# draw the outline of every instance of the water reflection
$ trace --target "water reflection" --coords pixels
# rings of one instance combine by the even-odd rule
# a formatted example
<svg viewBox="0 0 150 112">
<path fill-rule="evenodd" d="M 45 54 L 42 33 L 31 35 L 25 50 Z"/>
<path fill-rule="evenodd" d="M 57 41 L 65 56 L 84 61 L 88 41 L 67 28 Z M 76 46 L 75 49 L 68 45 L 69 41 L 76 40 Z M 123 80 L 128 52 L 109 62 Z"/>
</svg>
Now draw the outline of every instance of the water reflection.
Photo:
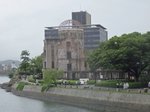
<svg viewBox="0 0 150 112">
<path fill-rule="evenodd" d="M 0 89 L 0 112 L 93 112 L 95 111 L 88 110 L 81 108 L 79 108 L 71 106 L 65 105 L 54 103 L 45 102 L 37 100 L 25 98 L 24 97 L 20 97 L 16 96 L 11 93 L 5 92 L 5 90 Z M 0 83 L 8 82 L 9 80 L 9 78 L 4 76 L 0 76 Z"/>
</svg>

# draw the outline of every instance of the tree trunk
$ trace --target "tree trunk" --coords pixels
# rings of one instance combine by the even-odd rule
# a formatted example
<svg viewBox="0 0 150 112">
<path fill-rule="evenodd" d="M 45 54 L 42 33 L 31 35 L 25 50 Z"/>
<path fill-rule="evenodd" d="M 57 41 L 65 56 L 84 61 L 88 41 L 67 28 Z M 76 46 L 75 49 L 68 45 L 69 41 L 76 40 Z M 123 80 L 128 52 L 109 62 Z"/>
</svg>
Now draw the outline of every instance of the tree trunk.
<svg viewBox="0 0 150 112">
<path fill-rule="evenodd" d="M 135 78 L 134 76 L 135 80 L 135 82 L 138 82 L 139 80 L 139 74 L 135 74 Z"/>
<path fill-rule="evenodd" d="M 96 84 L 97 77 L 97 73 L 96 72 L 92 72 L 94 73 L 94 77 L 95 83 Z"/>
</svg>

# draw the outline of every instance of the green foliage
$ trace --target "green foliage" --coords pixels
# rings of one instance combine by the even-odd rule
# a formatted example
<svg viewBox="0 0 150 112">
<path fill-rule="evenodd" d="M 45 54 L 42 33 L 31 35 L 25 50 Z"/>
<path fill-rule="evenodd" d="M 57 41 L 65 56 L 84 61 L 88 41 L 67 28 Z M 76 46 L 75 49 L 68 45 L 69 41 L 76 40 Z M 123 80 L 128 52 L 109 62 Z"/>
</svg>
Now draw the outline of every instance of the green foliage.
<svg viewBox="0 0 150 112">
<path fill-rule="evenodd" d="M 29 77 L 28 75 L 28 81 L 33 83 L 37 82 L 36 81 L 33 76 L 34 75 L 30 75 Z"/>
<path fill-rule="evenodd" d="M 129 82 L 129 88 L 143 88 L 148 86 L 148 83 L 144 82 L 146 83 L 142 82 L 144 83 L 140 82 Z"/>
<path fill-rule="evenodd" d="M 19 91 L 22 91 L 25 85 L 27 85 L 27 83 L 23 82 L 19 82 L 17 87 L 15 88 Z"/>
<path fill-rule="evenodd" d="M 77 80 L 67 80 L 67 83 L 71 85 L 76 85 Z"/>
<path fill-rule="evenodd" d="M 48 91 L 48 89 L 49 89 L 47 85 L 43 85 L 41 89 L 41 92 Z"/>
<path fill-rule="evenodd" d="M 18 70 L 14 68 L 10 71 L 9 76 L 9 78 L 13 78 L 14 77 L 18 74 Z"/>
<path fill-rule="evenodd" d="M 140 77 L 140 81 L 143 82 L 149 82 L 150 80 L 150 75 L 148 74 L 141 74 Z"/>
<path fill-rule="evenodd" d="M 22 61 L 19 68 L 22 73 L 27 74 L 28 71 L 30 58 L 29 57 L 30 53 L 26 50 L 23 50 L 21 53 L 21 59 Z"/>
<path fill-rule="evenodd" d="M 111 87 L 116 88 L 118 86 L 116 84 L 119 82 L 116 80 L 107 80 L 105 81 L 101 81 L 97 83 L 96 82 L 96 86 L 107 87 Z"/>
<path fill-rule="evenodd" d="M 43 72 L 43 85 L 41 91 L 44 92 L 44 91 L 48 91 L 49 88 L 52 87 L 56 86 L 57 82 L 57 79 L 63 75 L 63 71 L 61 71 L 53 69 L 45 69 Z"/>
<path fill-rule="evenodd" d="M 97 83 L 96 82 L 96 86 L 105 87 L 109 87 L 116 88 L 117 87 L 117 83 L 118 83 L 120 88 L 123 88 L 123 84 L 128 82 L 125 81 L 117 80 L 104 80 L 102 81 L 101 81 Z M 129 84 L 129 88 L 131 89 L 136 88 L 142 88 L 147 87 L 148 83 L 146 82 L 137 82 L 129 81 L 128 84 Z M 121 84 L 121 85 L 120 86 L 120 84 Z"/>
<path fill-rule="evenodd" d="M 91 85 L 95 84 L 95 80 L 91 80 L 87 81 L 87 84 Z"/>
<path fill-rule="evenodd" d="M 43 72 L 43 76 L 44 84 L 50 85 L 48 84 L 54 84 L 55 83 L 56 85 L 56 80 L 63 75 L 63 71 L 61 71 L 53 69 L 45 69 Z"/>
<path fill-rule="evenodd" d="M 21 58 L 23 61 L 27 61 L 27 63 L 30 59 L 27 57 L 30 55 L 29 51 L 25 50 L 24 49 L 21 53 Z"/>
<path fill-rule="evenodd" d="M 45 82 L 43 80 L 39 80 L 38 83 L 43 84 Z"/>
<path fill-rule="evenodd" d="M 14 73 L 9 73 L 9 78 L 13 78 Z"/>
<path fill-rule="evenodd" d="M 38 76 L 36 77 L 40 79 L 41 77 L 42 79 L 42 65 L 43 67 L 42 62 L 42 57 L 40 56 L 38 56 L 34 58 L 30 59 L 29 57 L 30 53 L 26 50 L 23 50 L 21 53 L 21 59 L 22 61 L 19 67 L 20 73 L 21 75 L 25 75 L 23 74 L 28 75 L 34 74 L 32 75 Z"/>
<path fill-rule="evenodd" d="M 150 33 L 148 32 L 144 34 L 140 34 L 140 33 L 135 32 L 133 33 L 121 35 L 120 37 L 115 36 L 113 37 L 108 41 L 100 44 L 100 47 L 96 50 L 91 53 L 88 59 L 89 67 L 94 71 L 99 68 L 101 67 L 107 69 L 114 69 L 121 70 L 125 72 L 128 72 L 128 74 L 135 77 L 136 81 L 138 81 L 139 77 L 142 72 L 143 71 L 147 69 L 148 70 L 149 70 L 150 56 Z"/>
<path fill-rule="evenodd" d="M 41 92 L 48 91 L 50 87 L 55 87 L 55 85 L 53 84 L 47 84 L 49 85 L 45 84 L 42 86 Z"/>
<path fill-rule="evenodd" d="M 43 65 L 42 61 L 43 63 L 42 58 L 41 56 L 38 56 L 32 59 L 31 60 L 30 65 L 29 69 L 30 67 L 30 74 L 42 74 L 42 69 Z"/>
</svg>

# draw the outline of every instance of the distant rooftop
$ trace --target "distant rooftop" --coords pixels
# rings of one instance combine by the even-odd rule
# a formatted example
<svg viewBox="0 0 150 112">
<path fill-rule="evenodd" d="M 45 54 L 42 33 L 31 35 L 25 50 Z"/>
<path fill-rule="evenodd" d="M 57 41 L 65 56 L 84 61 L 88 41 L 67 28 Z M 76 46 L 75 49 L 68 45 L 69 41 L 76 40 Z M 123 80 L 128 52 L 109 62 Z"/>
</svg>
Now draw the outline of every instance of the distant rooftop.
<svg viewBox="0 0 150 112">
<path fill-rule="evenodd" d="M 87 27 L 92 28 L 96 27 L 94 28 L 99 27 L 100 27 L 106 30 L 106 28 L 99 24 L 92 24 L 90 25 L 76 25 L 68 26 L 70 25 L 66 26 L 59 26 L 47 27 L 44 28 L 48 29 L 59 29 L 60 27 L 63 28 L 63 27 L 66 28 L 64 27 L 77 28 L 89 28 Z"/>
</svg>

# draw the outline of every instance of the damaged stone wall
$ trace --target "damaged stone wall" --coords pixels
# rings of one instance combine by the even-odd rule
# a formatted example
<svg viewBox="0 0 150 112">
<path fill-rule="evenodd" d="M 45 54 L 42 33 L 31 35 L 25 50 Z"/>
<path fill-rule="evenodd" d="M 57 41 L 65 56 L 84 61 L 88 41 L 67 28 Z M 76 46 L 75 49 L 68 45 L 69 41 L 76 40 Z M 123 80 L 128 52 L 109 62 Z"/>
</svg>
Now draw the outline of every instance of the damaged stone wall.
<svg viewBox="0 0 150 112">
<path fill-rule="evenodd" d="M 64 72 L 74 72 L 85 71 L 85 64 L 84 47 L 84 34 L 83 29 L 71 28 L 73 29 L 62 29 L 58 31 L 58 34 L 59 38 L 53 38 L 44 40 L 44 60 L 46 68 L 53 68 L 61 70 L 64 70 Z"/>
<path fill-rule="evenodd" d="M 71 64 L 71 71 L 81 71 L 85 70 L 84 63 L 85 59 L 84 54 L 84 45 L 83 34 L 83 30 L 81 29 L 66 29 L 68 30 L 63 30 L 59 31 L 59 35 L 61 40 L 58 46 L 58 66 L 60 67 L 57 67 L 66 71 L 68 71 L 67 68 L 67 64 Z M 69 53 L 70 51 L 70 57 L 67 56 L 67 52 Z"/>
</svg>

